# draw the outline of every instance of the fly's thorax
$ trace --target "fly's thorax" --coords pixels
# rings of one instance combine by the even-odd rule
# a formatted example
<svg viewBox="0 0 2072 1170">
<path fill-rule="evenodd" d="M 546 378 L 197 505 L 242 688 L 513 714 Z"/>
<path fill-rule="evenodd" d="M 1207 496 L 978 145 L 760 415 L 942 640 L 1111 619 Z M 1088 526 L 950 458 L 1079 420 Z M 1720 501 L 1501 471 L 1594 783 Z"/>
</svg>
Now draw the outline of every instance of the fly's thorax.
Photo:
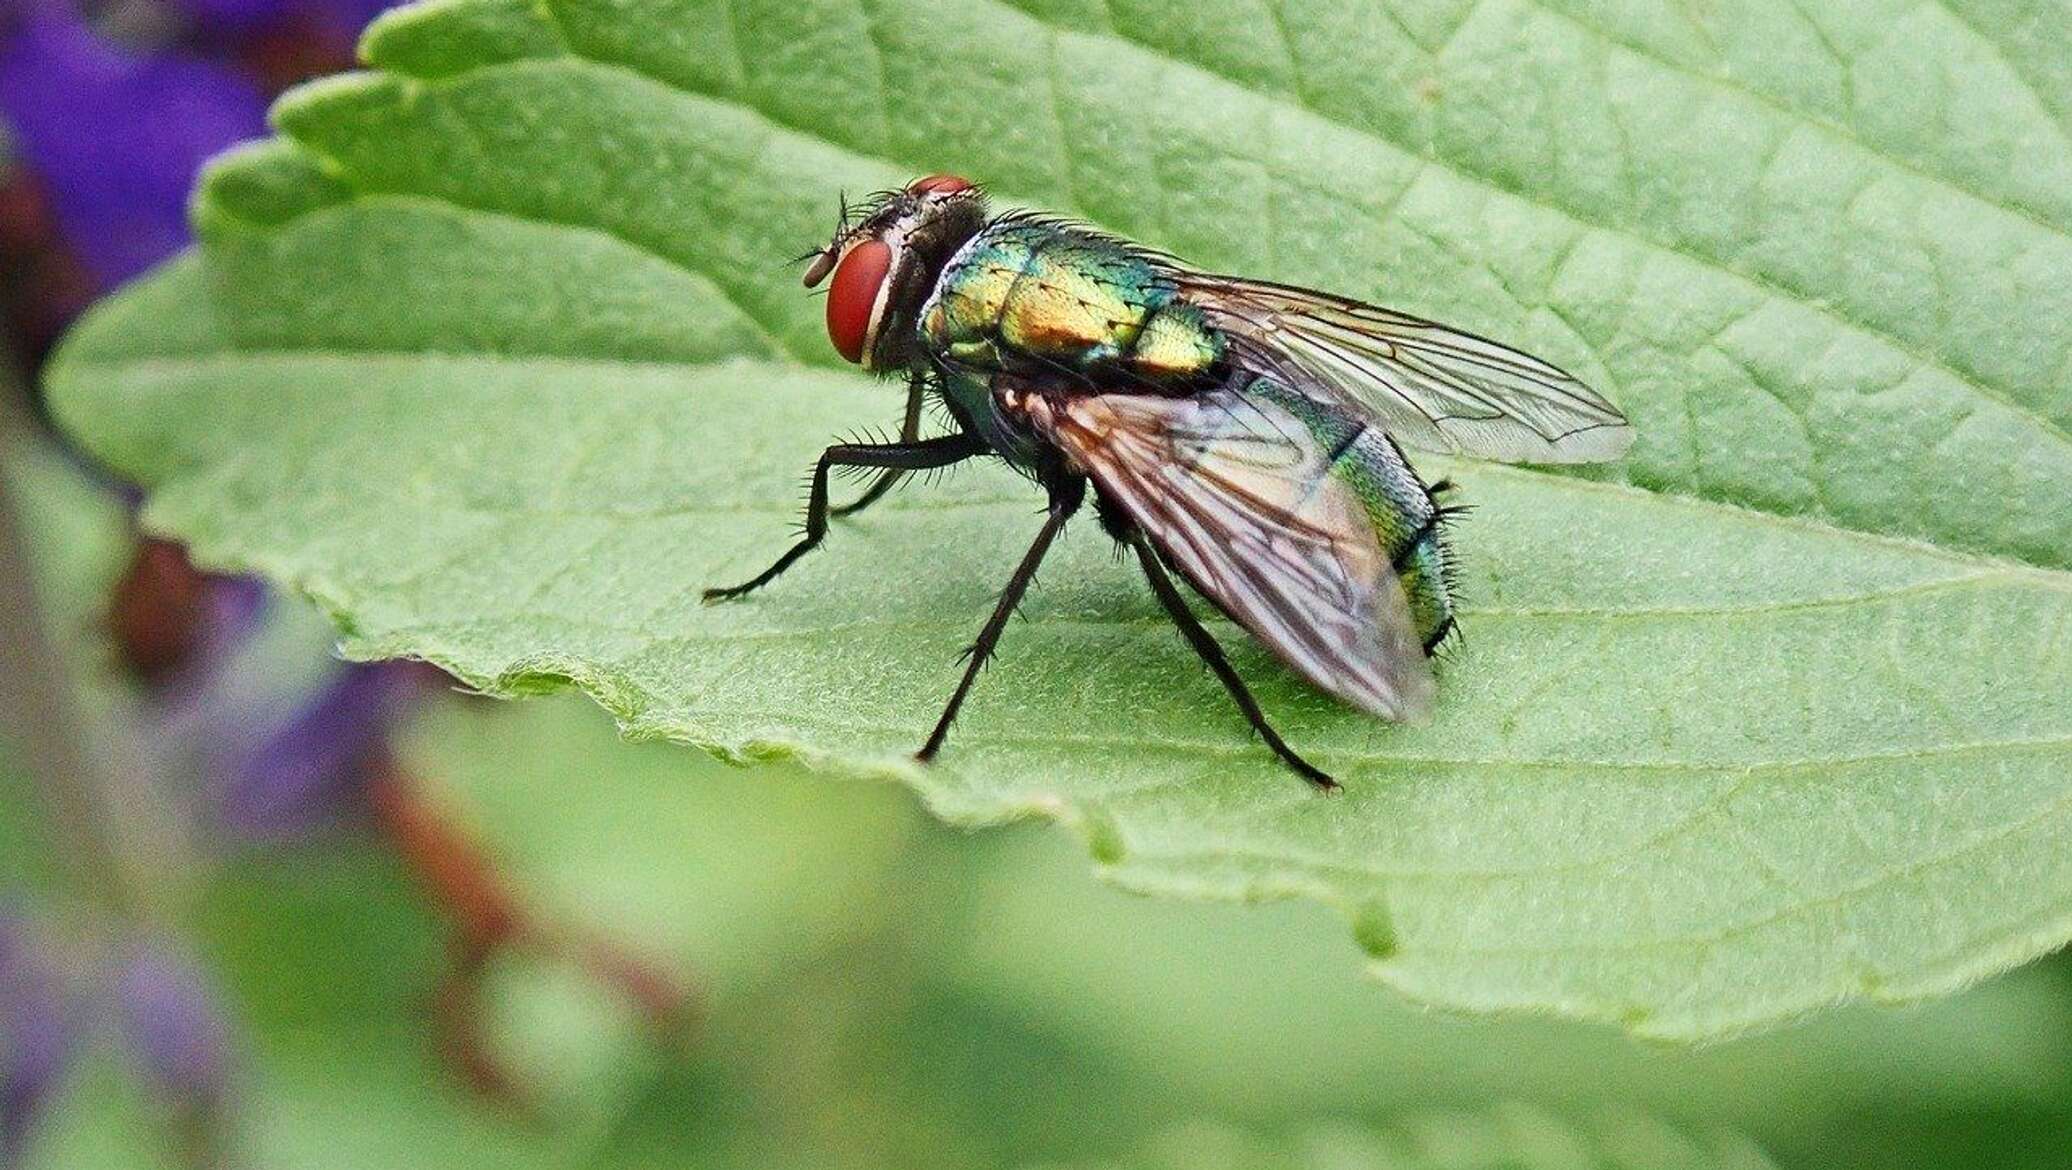
<svg viewBox="0 0 2072 1170">
<path fill-rule="evenodd" d="M 1210 326 L 1199 307 L 1168 297 L 1146 318 L 1125 357 L 1132 372 L 1140 377 L 1159 382 L 1185 380 L 1208 376 L 1217 366 L 1224 355 L 1223 337 Z"/>
<path fill-rule="evenodd" d="M 1353 488 L 1405 592 L 1414 624 L 1427 651 L 1443 639 L 1453 626 L 1453 565 L 1442 531 L 1446 513 L 1398 447 L 1380 427 L 1336 405 L 1306 396 L 1267 378 L 1255 378 L 1245 392 L 1273 401 L 1294 415 L 1315 435 L 1329 462 L 1328 473 Z"/>
<path fill-rule="evenodd" d="M 995 225 L 978 233 L 950 257 L 921 311 L 917 331 L 922 342 L 949 363 L 963 368 L 991 370 L 1002 367 L 997 339 L 998 325 L 1014 285 L 1033 264 L 1040 241 L 1029 234 Z"/>
<path fill-rule="evenodd" d="M 1011 219 L 990 225 L 950 259 L 918 322 L 922 343 L 948 362 L 974 369 L 1046 371 L 1100 384 L 1163 383 L 1205 377 L 1222 356 L 1221 341 L 1196 308 L 1176 300 L 1168 280 L 1139 254 L 1111 240 L 1044 220 Z"/>
</svg>

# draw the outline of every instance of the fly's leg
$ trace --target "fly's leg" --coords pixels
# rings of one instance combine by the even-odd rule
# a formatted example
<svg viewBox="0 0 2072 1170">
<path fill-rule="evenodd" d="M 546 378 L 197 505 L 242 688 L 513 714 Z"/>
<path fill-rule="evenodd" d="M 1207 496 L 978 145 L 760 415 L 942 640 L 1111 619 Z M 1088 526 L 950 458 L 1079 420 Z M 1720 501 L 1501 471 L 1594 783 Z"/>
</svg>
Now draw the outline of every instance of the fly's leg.
<svg viewBox="0 0 2072 1170">
<path fill-rule="evenodd" d="M 962 432 L 917 442 L 875 445 L 865 444 L 838 444 L 827 448 L 817 462 L 810 487 L 803 538 L 784 553 L 773 565 L 751 580 L 735 586 L 705 589 L 701 597 L 708 603 L 739 597 L 769 583 L 825 538 L 829 513 L 828 488 L 830 469 L 837 467 L 881 468 L 902 471 L 924 470 L 950 465 L 984 452 L 984 443 Z"/>
<path fill-rule="evenodd" d="M 1197 620 L 1160 562 L 1158 555 L 1141 532 L 1134 532 L 1129 538 L 1154 593 L 1197 655 L 1219 679 L 1251 725 L 1283 762 L 1321 791 L 1330 792 L 1340 788 L 1337 782 L 1294 752 L 1270 725 L 1253 696 L 1209 631 Z"/>
<path fill-rule="evenodd" d="M 1084 500 L 1085 482 L 1082 478 L 1060 478 L 1053 482 L 1051 499 L 1045 522 L 1013 574 L 981 632 L 968 651 L 966 670 L 927 740 L 915 758 L 927 763 L 937 754 L 979 672 L 995 650 L 1000 637 L 1056 537 Z"/>
<path fill-rule="evenodd" d="M 910 377 L 904 417 L 899 437 L 900 444 L 914 444 L 918 439 L 925 397 L 925 380 L 923 375 L 917 372 Z M 849 504 L 832 508 L 830 515 L 837 517 L 846 517 L 860 512 L 880 498 L 903 478 L 905 469 L 889 468 L 880 473 L 859 498 Z"/>
</svg>

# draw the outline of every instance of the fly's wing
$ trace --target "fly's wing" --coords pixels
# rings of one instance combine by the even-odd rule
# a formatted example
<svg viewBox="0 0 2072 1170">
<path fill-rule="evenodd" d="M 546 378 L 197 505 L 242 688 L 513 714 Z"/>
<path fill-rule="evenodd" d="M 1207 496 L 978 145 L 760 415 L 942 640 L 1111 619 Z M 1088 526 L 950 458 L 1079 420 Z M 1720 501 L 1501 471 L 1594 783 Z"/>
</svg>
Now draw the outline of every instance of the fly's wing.
<svg viewBox="0 0 2072 1170">
<path fill-rule="evenodd" d="M 1619 410 L 1579 381 L 1553 365 L 1490 340 L 1412 316 L 1323 293 L 1264 282 L 1168 267 L 1182 297 L 1202 309 L 1212 325 L 1225 333 L 1234 363 L 1314 396 L 1361 406 L 1398 440 L 1410 446 L 1508 462 L 1581 463 L 1616 459 L 1630 444 L 1634 431 Z"/>
<path fill-rule="evenodd" d="M 1432 705 L 1433 681 L 1401 586 L 1371 520 L 1353 489 L 1330 471 L 1331 455 L 1301 421 L 1279 406 L 1229 389 L 1188 397 L 1105 395 L 1031 401 L 1029 420 L 1135 520 L 1156 547 L 1191 583 L 1317 687 L 1369 713 L 1396 720 L 1420 720 Z"/>
</svg>

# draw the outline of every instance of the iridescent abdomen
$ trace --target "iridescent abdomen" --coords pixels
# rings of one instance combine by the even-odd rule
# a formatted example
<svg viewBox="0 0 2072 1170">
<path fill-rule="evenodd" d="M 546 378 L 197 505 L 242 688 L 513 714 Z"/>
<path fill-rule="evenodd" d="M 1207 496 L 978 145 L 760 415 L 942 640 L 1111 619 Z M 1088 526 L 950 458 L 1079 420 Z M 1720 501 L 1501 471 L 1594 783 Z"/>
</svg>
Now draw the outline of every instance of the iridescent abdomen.
<svg viewBox="0 0 2072 1170">
<path fill-rule="evenodd" d="M 1331 456 L 1328 473 L 1354 488 L 1403 586 L 1421 642 L 1428 651 L 1445 638 L 1453 627 L 1452 567 L 1440 530 L 1445 513 L 1393 441 L 1378 427 L 1330 403 L 1307 397 L 1267 378 L 1255 378 L 1244 393 L 1276 403 L 1302 422 Z"/>
<path fill-rule="evenodd" d="M 1172 385 L 1206 377 L 1222 355 L 1222 342 L 1195 307 L 1180 301 L 1154 267 L 1119 243 L 1054 224 L 1011 220 L 989 226 L 953 255 L 921 313 L 919 327 L 924 345 L 948 364 L 968 369 L 1055 376 L 1062 373 L 1110 388 Z"/>
</svg>

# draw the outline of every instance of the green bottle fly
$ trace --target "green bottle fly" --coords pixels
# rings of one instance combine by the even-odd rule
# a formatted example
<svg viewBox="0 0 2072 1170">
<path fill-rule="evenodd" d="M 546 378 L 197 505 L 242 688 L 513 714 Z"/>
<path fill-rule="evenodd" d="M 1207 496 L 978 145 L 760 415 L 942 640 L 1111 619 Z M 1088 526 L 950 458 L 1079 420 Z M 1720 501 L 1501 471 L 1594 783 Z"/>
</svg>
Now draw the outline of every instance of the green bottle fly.
<svg viewBox="0 0 2072 1170">
<path fill-rule="evenodd" d="M 991 215 L 977 186 L 942 174 L 881 195 L 857 223 L 845 221 L 805 274 L 809 287 L 828 279 L 827 329 L 837 351 L 868 370 L 907 375 L 910 396 L 899 442 L 830 446 L 815 469 L 804 538 L 760 576 L 707 594 L 708 601 L 739 596 L 770 582 L 824 538 L 829 516 L 866 507 L 905 473 L 995 455 L 1037 481 L 1050 497 L 1049 515 L 979 636 L 958 686 L 918 756 L 931 759 L 1057 533 L 1091 493 L 1105 531 L 1132 550 L 1165 609 L 1271 749 L 1318 787 L 1336 783 L 1284 743 L 1172 579 L 1178 576 L 1318 688 L 1383 719 L 1422 719 L 1435 689 L 1426 656 L 1454 628 L 1452 569 L 1440 526 L 1447 513 L 1397 443 L 1493 459 L 1553 463 L 1616 459 L 1633 435 L 1617 409 L 1559 368 L 1479 336 L 1327 293 L 1191 269 L 1168 256 L 1065 220 L 1024 212 Z M 879 480 L 847 509 L 829 507 L 828 472 L 843 466 L 881 469 Z M 946 407 L 957 429 L 928 439 L 919 435 L 923 401 L 932 395 Z"/>
</svg>

